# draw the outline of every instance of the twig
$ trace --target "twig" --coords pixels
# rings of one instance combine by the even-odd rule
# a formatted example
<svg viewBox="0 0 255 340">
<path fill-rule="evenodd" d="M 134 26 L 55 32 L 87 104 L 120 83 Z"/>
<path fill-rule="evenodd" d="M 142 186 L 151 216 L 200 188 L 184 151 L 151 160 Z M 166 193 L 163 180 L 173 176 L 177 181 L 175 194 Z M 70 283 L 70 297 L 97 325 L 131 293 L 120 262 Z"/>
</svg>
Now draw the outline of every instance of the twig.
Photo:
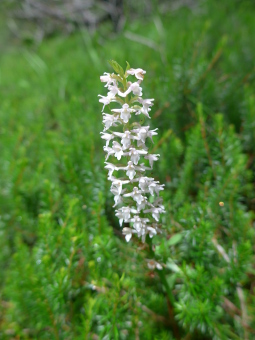
<svg viewBox="0 0 255 340">
<path fill-rule="evenodd" d="M 212 240 L 213 245 L 214 244 L 218 251 L 220 253 L 227 263 L 230 263 L 230 259 L 229 257 L 222 246 L 218 244 L 217 240 L 214 237 Z"/>
<path fill-rule="evenodd" d="M 247 310 L 245 302 L 244 294 L 242 289 L 240 285 L 238 285 L 237 288 L 237 294 L 240 301 L 241 309 L 242 313 L 241 317 L 242 323 L 243 326 L 245 325 L 248 325 L 248 317 Z M 248 335 L 246 327 L 244 327 L 243 328 L 244 330 L 244 340 L 248 340 Z"/>
<path fill-rule="evenodd" d="M 248 319 L 249 319 L 245 302 L 244 294 L 240 283 L 237 283 L 237 293 L 240 303 L 241 307 L 241 311 L 230 301 L 228 299 L 224 298 L 224 302 L 223 307 L 225 307 L 224 309 L 230 312 L 231 316 L 232 316 L 237 319 L 238 318 L 237 313 L 240 317 L 241 315 L 240 322 L 243 327 L 244 333 L 244 340 L 248 340 L 249 338 L 247 331 L 249 330 L 250 332 L 254 334 L 255 332 L 248 324 Z M 222 246 L 218 244 L 215 238 L 214 239 L 213 237 L 212 242 L 216 247 L 219 252 L 228 264 L 229 262 L 230 264 L 230 260 L 227 254 Z M 234 253 L 236 253 L 236 251 L 234 248 Z"/>
</svg>

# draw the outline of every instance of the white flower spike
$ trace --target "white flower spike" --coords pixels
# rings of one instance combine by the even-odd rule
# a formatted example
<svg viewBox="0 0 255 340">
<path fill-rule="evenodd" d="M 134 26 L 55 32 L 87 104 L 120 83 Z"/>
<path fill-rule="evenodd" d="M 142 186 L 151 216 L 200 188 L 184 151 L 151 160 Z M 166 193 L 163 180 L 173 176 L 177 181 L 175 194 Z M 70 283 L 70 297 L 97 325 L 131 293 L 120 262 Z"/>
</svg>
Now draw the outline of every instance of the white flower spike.
<svg viewBox="0 0 255 340">
<path fill-rule="evenodd" d="M 164 185 L 160 185 L 158 181 L 146 176 L 146 170 L 152 171 L 153 163 L 158 160 L 159 154 L 150 154 L 146 142 L 148 138 L 153 142 L 153 136 L 157 135 L 157 129 L 150 130 L 150 126 L 142 126 L 137 116 L 142 114 L 146 117 L 150 118 L 149 113 L 153 104 L 154 99 L 143 99 L 141 84 L 144 78 L 146 71 L 140 68 L 135 69 L 131 68 L 127 68 L 125 72 L 116 62 L 112 61 L 111 64 L 117 74 L 104 73 L 100 78 L 108 90 L 107 96 L 99 95 L 104 110 L 106 106 L 113 104 L 113 107 L 109 109 L 110 113 L 103 112 L 103 119 L 104 129 L 101 133 L 101 138 L 105 140 L 106 144 L 104 148 L 106 155 L 105 167 L 108 171 L 108 178 L 112 183 L 110 191 L 113 193 L 116 210 L 116 215 L 118 218 L 127 242 L 129 242 L 134 233 L 145 243 L 146 235 L 151 238 L 161 232 L 160 225 L 160 215 L 165 212 L 162 200 L 159 196 L 159 192 L 164 189 Z M 162 270 L 161 264 L 156 263 L 148 263 L 149 268 L 155 267 Z M 126 78 L 134 77 L 136 81 L 132 82 Z M 109 157 L 113 163 L 107 162 Z"/>
</svg>

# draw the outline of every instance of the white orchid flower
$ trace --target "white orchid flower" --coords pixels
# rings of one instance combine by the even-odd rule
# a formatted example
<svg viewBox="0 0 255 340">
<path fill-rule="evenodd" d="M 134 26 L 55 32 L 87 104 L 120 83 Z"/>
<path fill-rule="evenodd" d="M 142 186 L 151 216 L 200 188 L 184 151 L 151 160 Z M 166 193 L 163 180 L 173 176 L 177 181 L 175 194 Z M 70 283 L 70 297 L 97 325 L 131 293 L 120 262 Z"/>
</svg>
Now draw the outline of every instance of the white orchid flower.
<svg viewBox="0 0 255 340">
<path fill-rule="evenodd" d="M 114 203 L 113 207 L 117 207 L 115 213 L 119 220 L 121 228 L 124 223 L 129 223 L 129 227 L 123 227 L 123 233 L 128 243 L 135 233 L 144 243 L 147 235 L 150 238 L 161 232 L 160 223 L 160 215 L 165 212 L 159 193 L 164 189 L 164 185 L 162 185 L 151 177 L 146 177 L 146 171 L 152 169 L 154 162 L 158 160 L 159 154 L 150 154 L 149 150 L 146 144 L 148 138 L 153 141 L 153 136 L 157 135 L 158 128 L 151 130 L 149 125 L 144 126 L 140 124 L 140 121 L 135 121 L 136 116 L 141 114 L 150 119 L 149 113 L 153 104 L 154 99 L 143 99 L 141 83 L 146 72 L 140 68 L 135 69 L 131 68 L 117 75 L 106 73 L 99 79 L 106 84 L 105 86 L 108 90 L 107 96 L 100 95 L 99 102 L 103 103 L 103 111 L 106 105 L 112 104 L 116 106 L 110 109 L 111 114 L 103 112 L 103 118 L 104 132 L 101 132 L 101 138 L 105 140 L 104 150 L 106 153 L 106 158 L 105 167 L 108 171 L 108 179 L 112 182 L 110 190 L 114 197 Z M 136 82 L 131 82 L 126 79 L 130 76 L 135 76 Z M 159 269 L 161 265 L 158 262 L 150 266 Z M 108 158 L 113 158 L 112 162 L 107 162 Z M 149 197 L 156 196 L 152 202 Z"/>
</svg>

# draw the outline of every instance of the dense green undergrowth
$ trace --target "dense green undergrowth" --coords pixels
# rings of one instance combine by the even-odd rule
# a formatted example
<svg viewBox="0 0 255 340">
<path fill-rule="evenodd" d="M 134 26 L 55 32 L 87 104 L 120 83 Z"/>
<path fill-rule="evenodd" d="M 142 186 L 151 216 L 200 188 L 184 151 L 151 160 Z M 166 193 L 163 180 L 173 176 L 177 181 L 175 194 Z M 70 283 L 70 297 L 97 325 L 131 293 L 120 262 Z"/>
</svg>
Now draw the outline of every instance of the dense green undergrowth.
<svg viewBox="0 0 255 340">
<path fill-rule="evenodd" d="M 0 135 L 1 151 L 0 204 L 1 208 L 0 225 L 0 339 L 7 339 L 224 339 L 254 339 L 255 328 L 254 267 L 255 95 L 255 39 L 254 5 L 251 1 L 237 2 L 222 1 L 218 6 L 206 1 L 194 11 L 185 8 L 163 15 L 159 13 L 144 22 L 127 22 L 123 34 L 109 37 L 108 26 L 102 27 L 92 36 L 82 30 L 71 36 L 57 36 L 44 41 L 39 45 L 12 40 L 0 57 Z M 135 240 L 127 244 L 123 239 L 112 209 L 113 199 L 110 194 L 103 163 L 104 159 L 100 137 L 102 116 L 97 94 L 106 94 L 98 77 L 105 71 L 110 71 L 107 59 L 114 59 L 123 64 L 128 60 L 132 67 L 143 67 L 147 72 L 144 82 L 144 97 L 155 98 L 151 126 L 160 130 L 152 148 L 162 155 L 153 174 L 166 184 L 164 195 L 166 211 L 163 234 L 153 239 L 158 260 L 166 264 L 165 272 L 175 298 L 174 306 L 168 301 L 157 274 L 146 267 L 147 250 Z"/>
</svg>

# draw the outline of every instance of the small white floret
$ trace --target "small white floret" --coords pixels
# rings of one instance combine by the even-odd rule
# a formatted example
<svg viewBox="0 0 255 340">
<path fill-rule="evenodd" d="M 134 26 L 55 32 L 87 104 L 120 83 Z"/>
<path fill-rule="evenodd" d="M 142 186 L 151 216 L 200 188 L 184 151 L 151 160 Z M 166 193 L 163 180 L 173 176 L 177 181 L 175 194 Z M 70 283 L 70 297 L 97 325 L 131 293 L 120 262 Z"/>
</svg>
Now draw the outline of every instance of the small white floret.
<svg viewBox="0 0 255 340">
<path fill-rule="evenodd" d="M 135 75 L 136 78 L 140 80 L 143 80 L 144 76 L 143 78 L 143 74 L 144 74 L 147 72 L 140 68 L 135 69 L 131 68 L 127 71 L 127 74 L 131 75 Z"/>
</svg>

